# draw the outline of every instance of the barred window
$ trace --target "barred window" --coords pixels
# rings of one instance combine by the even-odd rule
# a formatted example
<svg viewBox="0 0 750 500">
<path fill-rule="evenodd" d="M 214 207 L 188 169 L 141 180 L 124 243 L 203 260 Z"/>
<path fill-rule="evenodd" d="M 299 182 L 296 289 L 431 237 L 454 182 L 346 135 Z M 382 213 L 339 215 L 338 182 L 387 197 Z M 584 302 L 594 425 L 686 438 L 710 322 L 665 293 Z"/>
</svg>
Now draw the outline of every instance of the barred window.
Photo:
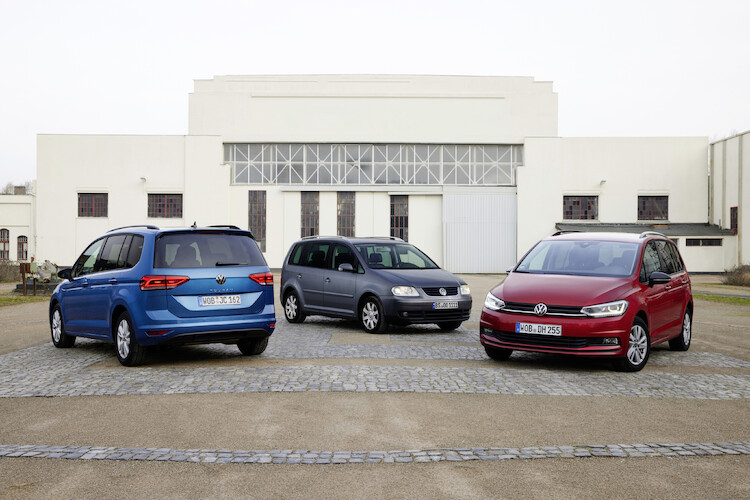
<svg viewBox="0 0 750 500">
<path fill-rule="evenodd" d="M 638 220 L 668 220 L 668 196 L 638 196 Z"/>
<path fill-rule="evenodd" d="M 108 193 L 78 193 L 78 217 L 108 217 Z"/>
<path fill-rule="evenodd" d="M 9 251 L 10 245 L 9 240 L 10 238 L 8 229 L 0 229 L 0 260 L 9 260 Z"/>
<path fill-rule="evenodd" d="M 392 195 L 390 198 L 390 236 L 401 238 L 405 241 L 408 241 L 408 196 L 404 195 Z"/>
<path fill-rule="evenodd" d="M 738 230 L 738 207 L 731 207 L 730 210 L 730 230 L 731 230 L 733 234 L 737 234 Z"/>
<path fill-rule="evenodd" d="M 315 236 L 319 234 L 319 192 L 301 192 L 301 237 Z"/>
<path fill-rule="evenodd" d="M 248 228 L 255 238 L 262 252 L 266 252 L 266 191 L 249 191 L 248 213 L 249 215 Z"/>
<path fill-rule="evenodd" d="M 18 236 L 17 241 L 17 260 L 21 261 L 22 260 L 28 260 L 28 240 L 27 236 Z"/>
<path fill-rule="evenodd" d="M 355 237 L 355 192 L 337 192 L 337 235 L 347 237 Z"/>
<path fill-rule="evenodd" d="M 686 238 L 686 246 L 690 247 L 697 246 L 722 246 L 722 238 Z"/>
<path fill-rule="evenodd" d="M 148 194 L 148 217 L 159 218 L 181 218 L 183 213 L 183 194 Z"/>
<path fill-rule="evenodd" d="M 573 220 L 594 220 L 598 219 L 598 196 L 563 196 L 563 218 Z"/>
</svg>

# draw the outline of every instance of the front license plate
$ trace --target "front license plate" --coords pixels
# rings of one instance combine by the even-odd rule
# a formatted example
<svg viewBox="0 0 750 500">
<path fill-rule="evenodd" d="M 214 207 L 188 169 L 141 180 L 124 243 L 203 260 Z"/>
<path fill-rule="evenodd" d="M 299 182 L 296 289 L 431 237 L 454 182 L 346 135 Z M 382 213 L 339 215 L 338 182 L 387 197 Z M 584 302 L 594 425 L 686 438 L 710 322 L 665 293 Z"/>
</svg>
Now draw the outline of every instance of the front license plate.
<svg viewBox="0 0 750 500">
<path fill-rule="evenodd" d="M 561 325 L 538 324 L 530 323 L 516 323 L 516 333 L 561 336 L 562 330 Z"/>
<path fill-rule="evenodd" d="M 433 302 L 432 304 L 432 308 L 435 309 L 457 309 L 458 307 L 458 302 L 456 301 L 446 301 L 444 302 Z"/>
<path fill-rule="evenodd" d="M 200 306 L 209 306 L 232 305 L 241 305 L 242 301 L 240 295 L 217 295 L 215 296 L 202 296 L 198 297 Z"/>
</svg>

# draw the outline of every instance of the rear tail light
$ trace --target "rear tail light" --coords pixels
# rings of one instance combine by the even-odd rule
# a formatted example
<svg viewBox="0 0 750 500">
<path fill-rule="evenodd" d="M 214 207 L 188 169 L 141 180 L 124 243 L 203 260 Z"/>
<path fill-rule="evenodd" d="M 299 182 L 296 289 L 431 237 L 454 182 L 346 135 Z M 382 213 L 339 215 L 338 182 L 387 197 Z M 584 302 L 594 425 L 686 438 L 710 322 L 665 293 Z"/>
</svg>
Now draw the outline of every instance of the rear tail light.
<svg viewBox="0 0 750 500">
<path fill-rule="evenodd" d="M 144 291 L 149 290 L 162 290 L 173 289 L 187 282 L 190 278 L 186 276 L 175 276 L 153 275 L 149 275 L 141 278 L 139 285 L 140 289 Z"/>
<path fill-rule="evenodd" d="M 265 273 L 260 273 L 252 274 L 248 277 L 252 280 L 261 285 L 273 285 L 273 275 L 269 271 Z"/>
</svg>

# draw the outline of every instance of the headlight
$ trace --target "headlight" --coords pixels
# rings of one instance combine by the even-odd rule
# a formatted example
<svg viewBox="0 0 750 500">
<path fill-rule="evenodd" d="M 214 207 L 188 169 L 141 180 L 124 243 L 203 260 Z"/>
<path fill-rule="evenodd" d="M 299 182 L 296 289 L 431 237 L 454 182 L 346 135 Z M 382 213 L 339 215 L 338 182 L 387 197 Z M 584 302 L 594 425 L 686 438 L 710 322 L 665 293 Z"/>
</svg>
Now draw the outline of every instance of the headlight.
<svg viewBox="0 0 750 500">
<path fill-rule="evenodd" d="M 470 287 L 467 285 L 461 285 L 460 287 L 460 291 L 461 295 L 467 295 L 467 296 L 471 294 L 470 291 Z"/>
<path fill-rule="evenodd" d="M 613 302 L 583 307 L 580 311 L 590 317 L 612 317 L 624 315 L 628 307 L 628 301 L 623 300 Z"/>
<path fill-rule="evenodd" d="M 489 292 L 486 297 L 484 302 L 484 306 L 488 309 L 496 311 L 500 310 L 505 307 L 505 303 L 500 299 L 496 297 Z"/>
<path fill-rule="evenodd" d="M 418 292 L 415 287 L 409 286 L 394 286 L 391 291 L 394 296 L 419 296 Z"/>
</svg>

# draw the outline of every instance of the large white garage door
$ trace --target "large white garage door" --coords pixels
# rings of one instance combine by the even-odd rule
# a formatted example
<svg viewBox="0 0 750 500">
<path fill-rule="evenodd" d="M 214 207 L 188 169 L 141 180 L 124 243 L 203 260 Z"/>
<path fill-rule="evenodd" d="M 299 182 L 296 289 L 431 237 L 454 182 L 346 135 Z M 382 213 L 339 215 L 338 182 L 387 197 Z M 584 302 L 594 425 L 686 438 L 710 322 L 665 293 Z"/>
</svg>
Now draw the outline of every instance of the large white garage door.
<svg viewBox="0 0 750 500">
<path fill-rule="evenodd" d="M 510 191 L 506 193 L 490 193 L 486 194 L 476 193 L 443 194 L 443 212 L 445 260 L 446 269 L 455 273 L 503 273 L 516 262 L 516 237 L 517 211 L 516 194 Z"/>
</svg>

